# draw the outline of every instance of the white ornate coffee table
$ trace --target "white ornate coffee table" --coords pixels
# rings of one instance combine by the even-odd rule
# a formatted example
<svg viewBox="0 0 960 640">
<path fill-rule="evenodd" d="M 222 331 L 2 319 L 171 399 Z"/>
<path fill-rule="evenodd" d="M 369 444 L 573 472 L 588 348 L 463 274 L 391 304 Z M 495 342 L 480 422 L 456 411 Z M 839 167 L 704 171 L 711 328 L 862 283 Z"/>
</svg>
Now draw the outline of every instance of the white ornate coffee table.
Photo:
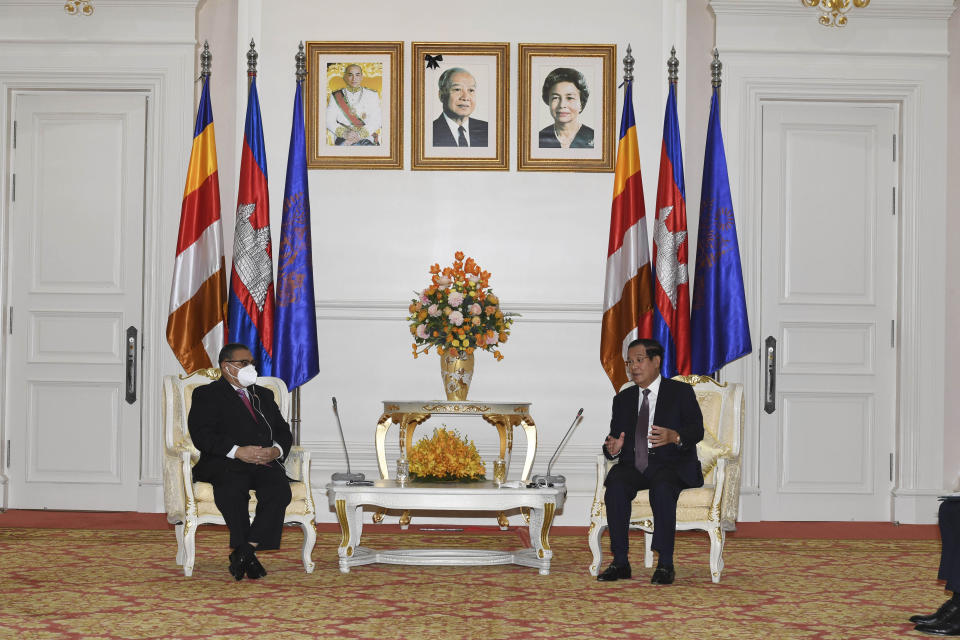
<svg viewBox="0 0 960 640">
<path fill-rule="evenodd" d="M 514 564 L 536 568 L 542 576 L 548 574 L 553 553 L 549 545 L 548 533 L 556 511 L 563 506 L 566 495 L 566 487 L 500 488 L 489 482 L 467 484 L 411 483 L 401 487 L 393 480 L 379 480 L 372 486 L 358 486 L 331 484 L 326 485 L 329 502 L 336 512 L 343 536 L 338 549 L 340 571 L 347 574 L 352 566 L 374 563 L 453 566 Z M 379 551 L 360 546 L 364 505 L 388 509 L 446 511 L 502 511 L 520 508 L 529 508 L 529 535 L 532 547 L 513 551 L 454 549 L 402 549 Z"/>
</svg>

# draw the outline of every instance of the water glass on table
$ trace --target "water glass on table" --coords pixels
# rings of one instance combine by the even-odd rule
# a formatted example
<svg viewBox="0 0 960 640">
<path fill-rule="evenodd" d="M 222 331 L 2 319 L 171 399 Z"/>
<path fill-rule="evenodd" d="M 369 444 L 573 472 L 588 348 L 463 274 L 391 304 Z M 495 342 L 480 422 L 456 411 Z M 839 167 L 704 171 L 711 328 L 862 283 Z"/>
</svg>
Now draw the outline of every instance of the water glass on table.
<svg viewBox="0 0 960 640">
<path fill-rule="evenodd" d="M 493 479 L 495 484 L 499 487 L 503 485 L 506 481 L 506 461 L 500 457 L 493 462 Z"/>
</svg>

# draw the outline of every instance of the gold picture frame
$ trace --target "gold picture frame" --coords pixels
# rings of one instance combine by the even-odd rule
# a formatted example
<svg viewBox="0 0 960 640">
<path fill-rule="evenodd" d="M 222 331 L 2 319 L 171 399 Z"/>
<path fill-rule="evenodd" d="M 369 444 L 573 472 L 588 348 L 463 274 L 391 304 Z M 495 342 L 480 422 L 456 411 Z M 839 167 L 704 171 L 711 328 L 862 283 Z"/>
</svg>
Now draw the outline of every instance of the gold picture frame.
<svg viewBox="0 0 960 640">
<path fill-rule="evenodd" d="M 507 146 L 509 126 L 508 100 L 509 92 L 509 43 L 478 43 L 412 42 L 411 47 L 412 110 L 412 142 L 411 165 L 413 170 L 509 170 L 509 157 Z"/>
<path fill-rule="evenodd" d="M 309 169 L 403 169 L 403 42 L 379 42 L 311 41 L 306 43 L 307 67 L 307 165 Z"/>
<path fill-rule="evenodd" d="M 614 148 L 616 123 L 615 44 L 548 44 L 520 43 L 518 47 L 519 64 L 518 135 L 518 171 L 550 171 L 613 172 L 615 160 Z"/>
</svg>

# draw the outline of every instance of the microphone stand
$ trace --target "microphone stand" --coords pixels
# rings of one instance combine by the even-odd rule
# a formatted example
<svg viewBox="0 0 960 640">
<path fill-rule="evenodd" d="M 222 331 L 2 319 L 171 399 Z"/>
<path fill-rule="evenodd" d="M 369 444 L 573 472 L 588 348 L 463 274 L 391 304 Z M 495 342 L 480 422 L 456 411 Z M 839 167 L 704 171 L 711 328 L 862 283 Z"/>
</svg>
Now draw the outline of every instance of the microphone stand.
<svg viewBox="0 0 960 640">
<path fill-rule="evenodd" d="M 336 397 L 332 397 L 332 404 L 334 413 L 336 418 L 347 465 L 347 473 L 339 472 L 332 474 L 332 482 L 344 482 L 348 483 L 361 482 L 365 482 L 365 475 L 362 473 L 351 473 L 349 457 L 338 409 Z"/>
<path fill-rule="evenodd" d="M 532 479 L 531 485 L 542 487 L 564 486 L 566 481 L 564 475 L 551 475 L 552 466 L 569 439 L 576 425 L 581 418 L 583 413 L 583 408 L 580 408 L 567 431 L 549 462 L 546 475 L 535 475 Z"/>
</svg>

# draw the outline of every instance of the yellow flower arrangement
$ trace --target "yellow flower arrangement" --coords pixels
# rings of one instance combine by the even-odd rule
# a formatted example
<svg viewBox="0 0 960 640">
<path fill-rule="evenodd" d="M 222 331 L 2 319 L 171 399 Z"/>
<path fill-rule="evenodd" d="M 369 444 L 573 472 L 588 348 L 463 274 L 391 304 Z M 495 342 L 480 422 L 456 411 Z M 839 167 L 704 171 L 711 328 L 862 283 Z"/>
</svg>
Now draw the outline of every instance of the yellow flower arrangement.
<svg viewBox="0 0 960 640">
<path fill-rule="evenodd" d="M 431 437 L 420 439 L 411 449 L 408 456 L 409 470 L 412 477 L 423 480 L 458 481 L 476 481 L 485 479 L 485 467 L 473 441 L 460 436 L 458 432 L 448 430 L 444 427 L 435 428 Z"/>
<path fill-rule="evenodd" d="M 445 351 L 454 357 L 472 354 L 477 349 L 491 351 L 498 361 L 504 358 L 496 347 L 507 340 L 513 319 L 501 311 L 498 299 L 488 287 L 491 274 L 481 269 L 471 257 L 465 257 L 463 252 L 457 250 L 452 267 L 441 268 L 439 264 L 432 265 L 429 270 L 432 276 L 430 285 L 411 300 L 408 319 L 410 330 L 415 340 L 412 346 L 414 359 L 421 353 L 428 353 L 431 347 L 435 347 L 440 355 Z"/>
</svg>

